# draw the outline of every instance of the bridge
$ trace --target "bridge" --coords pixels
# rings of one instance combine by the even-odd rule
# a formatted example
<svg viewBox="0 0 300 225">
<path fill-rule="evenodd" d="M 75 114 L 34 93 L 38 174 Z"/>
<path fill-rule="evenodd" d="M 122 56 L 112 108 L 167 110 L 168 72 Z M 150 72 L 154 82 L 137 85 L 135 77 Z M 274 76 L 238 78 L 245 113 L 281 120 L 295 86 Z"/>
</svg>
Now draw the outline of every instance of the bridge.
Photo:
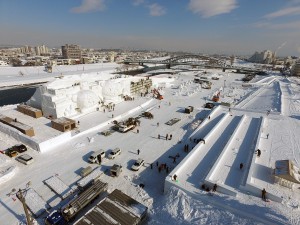
<svg viewBox="0 0 300 225">
<path fill-rule="evenodd" d="M 123 64 L 137 64 L 141 66 L 144 66 L 144 64 L 158 64 L 165 65 L 169 70 L 172 66 L 183 65 L 188 65 L 197 67 L 221 69 L 224 73 L 227 70 L 235 70 L 239 73 L 256 72 L 261 72 L 261 70 L 256 69 L 252 68 L 238 67 L 234 67 L 226 65 L 226 63 L 224 59 L 219 59 L 214 57 L 202 55 L 194 55 L 190 54 L 188 55 L 182 55 L 161 60 L 157 59 L 148 60 L 144 59 L 130 59 L 124 60 Z"/>
<path fill-rule="evenodd" d="M 198 66 L 211 65 L 219 66 L 225 63 L 221 60 L 216 58 L 202 55 L 182 55 L 180 56 L 172 57 L 167 59 L 161 60 L 136 60 L 132 59 L 126 60 L 125 59 L 124 64 L 137 64 L 142 66 L 145 64 L 165 64 L 169 69 L 171 66 L 180 65 L 193 65 Z"/>
</svg>

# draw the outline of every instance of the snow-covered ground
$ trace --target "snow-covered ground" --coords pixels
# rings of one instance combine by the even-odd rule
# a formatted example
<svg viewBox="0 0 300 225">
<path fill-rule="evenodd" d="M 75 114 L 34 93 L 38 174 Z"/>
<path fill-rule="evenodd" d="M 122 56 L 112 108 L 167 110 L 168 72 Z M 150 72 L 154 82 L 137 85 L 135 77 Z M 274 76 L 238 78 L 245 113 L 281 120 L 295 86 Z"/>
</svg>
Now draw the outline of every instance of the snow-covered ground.
<svg viewBox="0 0 300 225">
<path fill-rule="evenodd" d="M 25 188 L 29 180 L 33 191 L 54 209 L 62 205 L 61 198 L 43 183 L 47 178 L 58 176 L 68 188 L 74 188 L 81 178 L 80 171 L 88 166 L 97 167 L 88 163 L 88 158 L 92 152 L 101 149 L 106 150 L 106 156 L 113 148 L 120 147 L 123 153 L 112 160 L 104 159 L 99 169 L 104 173 L 100 178 L 109 184 L 108 192 L 117 188 L 149 207 L 149 217 L 147 224 L 300 224 L 300 213 L 299 209 L 300 197 L 299 185 L 295 185 L 293 190 L 274 183 L 271 172 L 276 160 L 291 159 L 299 168 L 300 158 L 299 144 L 300 128 L 300 88 L 298 79 L 286 79 L 273 73 L 269 77 L 257 76 L 251 87 L 242 87 L 242 79 L 244 75 L 207 69 L 207 74 L 200 74 L 209 77 L 218 74 L 219 80 L 210 80 L 213 84 L 211 89 L 200 88 L 198 84 L 192 82 L 199 71 L 189 71 L 181 72 L 177 69 L 176 74 L 154 76 L 155 79 L 172 79 L 171 86 L 162 89 L 163 101 L 154 99 L 144 108 L 133 112 L 130 116 L 136 116 L 145 110 L 150 110 L 155 118 L 151 120 L 142 117 L 140 127 L 127 133 L 114 132 L 109 137 L 100 134 L 111 125 L 100 127 L 99 124 L 111 120 L 111 113 L 92 113 L 79 118 L 82 135 L 75 135 L 69 140 L 44 153 L 39 153 L 31 149 L 27 151 L 36 161 L 32 164 L 27 166 L 0 154 L 0 172 L 11 166 L 15 166 L 17 170 L 12 178 L 0 184 L 0 224 L 11 225 L 25 223 L 25 218 L 21 203 L 13 195 L 8 195 L 12 189 Z M 254 193 L 245 191 L 239 186 L 245 186 L 248 176 L 253 180 L 250 184 L 266 188 L 267 192 L 282 196 L 282 202 L 264 202 Z M 216 181 L 238 194 L 234 196 L 217 191 L 212 196 L 200 188 L 200 184 L 206 180 Z M 12 83 L 23 78 L 33 81 L 39 80 L 38 73 L 29 73 L 20 77 L 17 72 L 0 71 L 0 82 Z M 124 102 L 116 105 L 115 117 L 125 114 L 143 103 L 149 101 L 149 97 L 137 97 L 135 101 Z M 232 102 L 237 106 L 232 106 L 230 112 L 228 108 L 223 106 L 211 111 L 203 108 L 204 104 L 212 98 L 213 94 L 221 90 L 221 101 Z M 5 149 L 17 143 L 15 139 L 0 132 L 0 149 Z M 118 178 L 109 177 L 108 170 L 114 164 L 121 164 L 124 170 Z M 137 173 L 129 169 L 137 158 L 144 158 L 146 163 Z M 164 192 L 165 182 L 176 172 L 179 182 Z M 252 155 L 257 146 L 262 150 L 262 156 L 258 159 Z M 179 117 L 180 121 L 171 126 L 165 124 L 168 120 Z M 184 113 L 184 108 L 190 105 L 195 107 L 191 114 Z M 15 106 L 6 106 L 0 110 L 8 114 Z M 193 138 L 204 138 L 207 143 L 194 143 Z M 157 164 L 167 164 L 168 169 L 158 170 Z M 38 224 L 43 224 L 44 214 L 37 219 Z M 246 163 L 242 171 L 238 168 L 241 161 Z M 185 144 L 189 144 L 189 154 L 183 150 Z M 166 134 L 172 134 L 172 140 L 165 140 Z M 140 183 L 146 184 L 143 190 L 139 187 Z M 96 73 L 98 68 L 91 68 L 91 72 Z M 173 157 L 179 154 L 174 163 Z M 25 122 L 27 117 L 19 118 Z M 88 74 L 88 66 L 84 72 Z M 136 154 L 139 148 L 140 154 Z M 266 115 L 268 109 L 270 114 Z"/>
</svg>

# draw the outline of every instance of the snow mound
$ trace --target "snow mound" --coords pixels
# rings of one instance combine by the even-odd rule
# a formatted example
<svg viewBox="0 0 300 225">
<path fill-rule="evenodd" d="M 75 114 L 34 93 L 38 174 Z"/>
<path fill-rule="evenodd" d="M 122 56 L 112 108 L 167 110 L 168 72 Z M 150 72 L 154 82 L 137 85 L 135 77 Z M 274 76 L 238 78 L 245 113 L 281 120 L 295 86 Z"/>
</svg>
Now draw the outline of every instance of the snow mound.
<svg viewBox="0 0 300 225">
<path fill-rule="evenodd" d="M 203 202 L 196 198 L 190 197 L 184 192 L 176 187 L 172 187 L 161 201 L 155 203 L 155 207 L 150 211 L 150 220 L 148 224 L 151 225 L 176 224 L 187 225 L 210 224 L 237 224 L 242 225 L 259 224 L 255 221 L 254 221 L 240 217 L 222 209 L 217 208 Z M 155 218 L 152 218 L 151 214 L 155 214 Z"/>
<path fill-rule="evenodd" d="M 6 182 L 12 178 L 15 174 L 17 170 L 17 167 L 15 166 L 8 166 L 10 167 L 0 168 L 0 185 L 5 182 Z"/>
</svg>

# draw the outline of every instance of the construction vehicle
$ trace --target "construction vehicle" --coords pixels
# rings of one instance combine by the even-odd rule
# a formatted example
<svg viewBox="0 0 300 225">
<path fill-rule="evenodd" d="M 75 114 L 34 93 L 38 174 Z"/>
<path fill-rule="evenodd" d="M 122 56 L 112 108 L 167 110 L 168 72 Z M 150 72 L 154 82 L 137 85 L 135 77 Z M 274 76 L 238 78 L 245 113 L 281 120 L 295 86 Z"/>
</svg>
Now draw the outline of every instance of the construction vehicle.
<svg viewBox="0 0 300 225">
<path fill-rule="evenodd" d="M 127 120 L 117 124 L 119 128 L 119 131 L 123 133 L 124 133 L 135 128 L 140 122 L 135 118 L 130 117 L 130 118 L 127 119 Z"/>
<path fill-rule="evenodd" d="M 220 91 L 219 91 L 214 95 L 213 96 L 212 101 L 214 102 L 218 102 L 220 99 Z"/>
<path fill-rule="evenodd" d="M 156 99 L 161 100 L 163 99 L 163 97 L 156 88 L 155 90 L 154 88 L 153 93 L 156 98 Z"/>
<path fill-rule="evenodd" d="M 66 222 L 74 220 L 76 215 L 85 207 L 89 204 L 95 199 L 102 193 L 106 191 L 107 191 L 108 185 L 107 183 L 104 183 L 98 179 L 96 179 L 89 185 L 87 185 L 87 188 L 74 197 L 71 201 L 64 206 L 62 207 L 61 211 L 55 211 L 48 215 L 45 220 L 45 224 L 48 225 L 69 224 Z"/>
</svg>

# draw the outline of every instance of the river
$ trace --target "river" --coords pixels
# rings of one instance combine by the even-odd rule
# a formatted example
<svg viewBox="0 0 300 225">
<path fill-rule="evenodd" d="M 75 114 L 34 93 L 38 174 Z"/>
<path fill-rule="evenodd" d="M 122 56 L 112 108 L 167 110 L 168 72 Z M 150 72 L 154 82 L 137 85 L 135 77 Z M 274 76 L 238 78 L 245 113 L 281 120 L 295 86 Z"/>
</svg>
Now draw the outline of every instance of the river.
<svg viewBox="0 0 300 225">
<path fill-rule="evenodd" d="M 35 93 L 36 87 L 24 87 L 16 88 L 17 87 L 10 89 L 0 90 L 0 107 L 6 105 L 18 104 L 24 102 L 28 101 L 33 95 Z"/>
</svg>

